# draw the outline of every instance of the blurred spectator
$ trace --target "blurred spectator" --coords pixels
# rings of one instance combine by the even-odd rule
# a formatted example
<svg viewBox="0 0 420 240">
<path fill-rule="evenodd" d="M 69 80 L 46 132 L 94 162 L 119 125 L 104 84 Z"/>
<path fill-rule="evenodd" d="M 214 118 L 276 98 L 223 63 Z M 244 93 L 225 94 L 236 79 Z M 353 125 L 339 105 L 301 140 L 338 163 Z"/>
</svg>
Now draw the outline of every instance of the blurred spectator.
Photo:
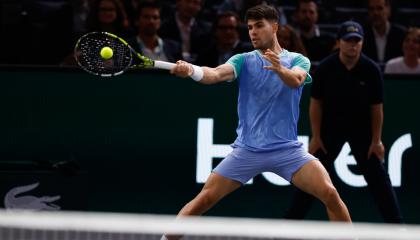
<svg viewBox="0 0 420 240">
<path fill-rule="evenodd" d="M 89 5 L 90 0 L 74 0 L 76 1 L 72 1 L 73 15 L 73 30 L 76 37 L 80 37 L 82 34 L 87 32 L 87 28 L 86 24 L 87 20 L 87 17 L 89 13 Z"/>
<path fill-rule="evenodd" d="M 401 26 L 391 23 L 389 20 L 391 13 L 391 9 L 390 0 L 368 0 L 368 5 L 369 25 L 365 27 L 365 39 L 363 49 L 364 53 L 371 58 L 381 64 L 391 59 L 402 55 L 402 51 L 400 47 L 396 47 L 402 45 L 405 33 L 405 29 Z"/>
<path fill-rule="evenodd" d="M 88 31 L 103 31 L 113 33 L 121 37 L 125 38 L 133 34 L 133 32 L 130 28 L 129 22 L 127 16 L 123 7 L 119 0 L 94 0 L 91 5 L 89 14 L 87 18 L 87 27 Z"/>
<path fill-rule="evenodd" d="M 295 52 L 300 53 L 305 56 L 307 56 L 307 53 L 305 48 L 301 40 L 294 29 L 294 28 L 289 25 L 285 24 L 287 25 L 280 25 L 278 30 L 277 33 L 277 37 L 279 42 L 282 47 L 292 52 Z"/>
<path fill-rule="evenodd" d="M 390 60 L 386 63 L 385 69 L 385 73 L 390 74 L 420 74 L 420 60 L 419 56 L 420 52 L 420 28 L 410 28 L 407 32 L 402 45 L 403 56 L 398 57 Z"/>
<path fill-rule="evenodd" d="M 209 37 L 211 28 L 211 24 L 196 18 L 201 9 L 204 0 L 176 0 L 176 9 L 175 13 L 163 22 L 159 32 L 161 37 L 171 39 L 182 44 L 182 53 L 184 59 L 190 62 L 195 62 L 197 56 L 201 48 L 208 45 Z"/>
<path fill-rule="evenodd" d="M 242 21 L 244 18 L 245 12 L 250 8 L 257 5 L 262 4 L 267 4 L 272 5 L 278 10 L 280 19 L 279 20 L 279 24 L 283 25 L 287 23 L 287 19 L 284 13 L 282 8 L 279 6 L 271 3 L 271 1 L 257 0 L 224 0 L 218 7 L 217 5 L 218 13 L 229 11 L 232 11 L 237 13 L 238 15 L 239 13 L 239 19 Z"/>
<path fill-rule="evenodd" d="M 141 2 L 148 1 L 146 0 L 119 0 L 122 4 L 124 7 L 127 17 L 128 21 L 129 21 L 131 26 L 134 26 L 137 20 L 138 13 L 137 11 Z"/>
<path fill-rule="evenodd" d="M 232 56 L 238 53 L 248 52 L 253 50 L 252 45 L 248 42 L 244 42 L 239 39 L 239 26 L 240 22 L 237 14 L 231 11 L 227 11 L 217 15 L 216 20 L 213 27 L 214 29 L 214 39 L 210 46 L 205 48 L 204 52 L 201 52 L 197 59 L 197 64 L 212 67 L 216 67 L 219 65 L 223 64 Z"/>
<path fill-rule="evenodd" d="M 171 3 L 175 1 L 167 0 L 118 0 L 121 1 L 126 13 L 131 26 L 135 26 L 137 21 L 138 13 L 138 9 L 140 5 L 144 2 L 155 2 L 159 4 L 160 12 L 160 17 L 161 21 L 165 20 L 167 15 L 164 14 L 168 12 L 173 12 L 173 3 Z"/>
<path fill-rule="evenodd" d="M 319 61 L 329 55 L 332 51 L 336 41 L 334 35 L 334 34 L 320 30 L 317 24 L 318 20 L 318 6 L 314 0 L 299 0 L 297 5 L 295 14 L 295 18 L 297 25 L 297 32 L 301 39 L 306 49 L 307 53 L 307 57 L 312 61 Z"/>
<path fill-rule="evenodd" d="M 155 2 L 144 2 L 139 5 L 137 15 L 138 13 L 137 21 L 138 35 L 128 40 L 128 43 L 137 51 L 143 55 L 155 60 L 158 60 L 174 62 L 177 60 L 182 59 L 181 50 L 180 44 L 174 41 L 170 40 L 164 40 L 158 36 L 158 31 L 160 27 L 161 23 L 160 12 L 160 6 Z"/>
</svg>

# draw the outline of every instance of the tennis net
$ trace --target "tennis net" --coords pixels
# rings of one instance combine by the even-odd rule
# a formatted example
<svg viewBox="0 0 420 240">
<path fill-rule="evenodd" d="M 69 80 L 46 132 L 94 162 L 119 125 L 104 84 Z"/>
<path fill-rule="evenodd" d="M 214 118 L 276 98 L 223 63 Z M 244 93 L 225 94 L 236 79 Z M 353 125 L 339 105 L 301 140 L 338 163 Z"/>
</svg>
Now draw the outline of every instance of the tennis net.
<svg viewBox="0 0 420 240">
<path fill-rule="evenodd" d="M 0 239 L 5 240 L 121 240 L 160 239 L 162 234 L 183 235 L 183 239 L 195 239 L 199 240 L 216 239 L 224 240 L 259 239 L 283 239 L 294 240 L 301 239 L 320 240 L 327 239 L 346 240 L 354 239 L 363 240 L 381 240 L 420 239 L 420 226 L 414 225 L 402 225 L 355 223 L 351 224 L 314 221 L 288 221 L 284 220 L 233 218 L 207 217 L 197 217 L 179 218 L 175 220 L 175 216 L 104 213 L 94 213 L 66 212 L 62 211 L 52 212 L 4 211 L 0 211 Z"/>
</svg>

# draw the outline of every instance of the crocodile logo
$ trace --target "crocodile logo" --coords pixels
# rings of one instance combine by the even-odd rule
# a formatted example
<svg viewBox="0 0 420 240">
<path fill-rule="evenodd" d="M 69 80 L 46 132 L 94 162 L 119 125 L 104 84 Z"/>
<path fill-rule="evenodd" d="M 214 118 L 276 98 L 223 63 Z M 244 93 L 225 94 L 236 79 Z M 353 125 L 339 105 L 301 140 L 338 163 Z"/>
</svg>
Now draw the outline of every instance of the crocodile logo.
<svg viewBox="0 0 420 240">
<path fill-rule="evenodd" d="M 28 185 L 20 186 L 13 188 L 6 193 L 4 200 L 4 204 L 6 209 L 16 209 L 39 210 L 59 210 L 61 206 L 51 203 L 56 201 L 62 197 L 60 195 L 52 196 L 43 196 L 39 197 L 30 195 L 21 195 L 24 193 L 31 191 L 39 186 L 39 182 Z"/>
</svg>

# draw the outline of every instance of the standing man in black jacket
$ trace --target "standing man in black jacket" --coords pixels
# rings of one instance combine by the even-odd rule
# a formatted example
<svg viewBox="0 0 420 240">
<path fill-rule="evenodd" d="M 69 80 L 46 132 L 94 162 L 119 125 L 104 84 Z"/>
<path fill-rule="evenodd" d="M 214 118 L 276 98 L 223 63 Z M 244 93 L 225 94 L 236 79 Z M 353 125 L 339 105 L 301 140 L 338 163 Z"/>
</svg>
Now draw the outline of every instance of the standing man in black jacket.
<svg viewBox="0 0 420 240">
<path fill-rule="evenodd" d="M 390 178 L 383 165 L 385 150 L 381 140 L 383 120 L 383 81 L 382 74 L 376 63 L 361 53 L 364 36 L 362 27 L 354 21 L 347 21 L 342 24 L 337 35 L 338 39 L 339 51 L 326 58 L 321 62 L 313 76 L 313 83 L 311 89 L 310 116 L 312 135 L 308 151 L 318 158 L 330 173 L 333 169 L 333 164 L 345 142 L 349 143 L 359 169 L 363 175 L 370 191 L 386 223 L 399 223 L 403 221 L 396 196 L 391 184 Z M 301 219 L 307 214 L 314 198 L 299 190 L 295 195 L 292 205 L 286 214 L 286 218 L 295 219 Z"/>
</svg>

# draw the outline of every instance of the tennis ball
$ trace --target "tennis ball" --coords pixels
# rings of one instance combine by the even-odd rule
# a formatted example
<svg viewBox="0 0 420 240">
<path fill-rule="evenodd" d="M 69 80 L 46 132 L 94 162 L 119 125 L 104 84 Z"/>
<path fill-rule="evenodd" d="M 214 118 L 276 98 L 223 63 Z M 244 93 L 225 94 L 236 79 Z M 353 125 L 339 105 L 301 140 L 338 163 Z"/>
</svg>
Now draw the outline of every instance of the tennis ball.
<svg viewBox="0 0 420 240">
<path fill-rule="evenodd" d="M 106 60 L 112 58 L 113 54 L 113 50 L 109 47 L 103 47 L 100 52 L 100 56 L 104 59 Z"/>
</svg>

